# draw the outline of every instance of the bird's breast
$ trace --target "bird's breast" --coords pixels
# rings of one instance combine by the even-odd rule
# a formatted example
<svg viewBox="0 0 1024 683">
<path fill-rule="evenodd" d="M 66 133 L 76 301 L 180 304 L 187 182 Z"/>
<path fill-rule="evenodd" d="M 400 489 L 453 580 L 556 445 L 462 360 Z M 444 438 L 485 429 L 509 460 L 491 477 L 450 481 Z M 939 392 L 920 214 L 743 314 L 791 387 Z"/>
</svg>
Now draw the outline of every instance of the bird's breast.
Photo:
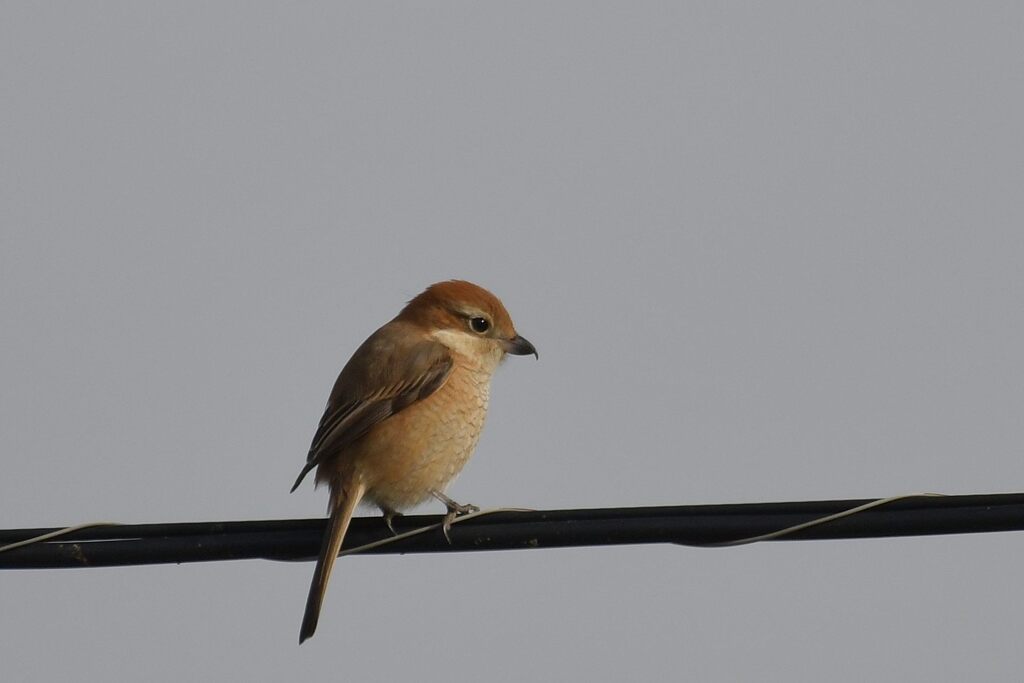
<svg viewBox="0 0 1024 683">
<path fill-rule="evenodd" d="M 446 383 L 430 396 L 412 405 L 376 426 L 357 446 L 352 463 L 367 485 L 367 498 L 386 508 L 397 510 L 409 508 L 425 500 L 433 490 L 441 491 L 456 477 L 474 451 L 486 418 L 491 374 L 481 369 L 456 365 Z"/>
</svg>

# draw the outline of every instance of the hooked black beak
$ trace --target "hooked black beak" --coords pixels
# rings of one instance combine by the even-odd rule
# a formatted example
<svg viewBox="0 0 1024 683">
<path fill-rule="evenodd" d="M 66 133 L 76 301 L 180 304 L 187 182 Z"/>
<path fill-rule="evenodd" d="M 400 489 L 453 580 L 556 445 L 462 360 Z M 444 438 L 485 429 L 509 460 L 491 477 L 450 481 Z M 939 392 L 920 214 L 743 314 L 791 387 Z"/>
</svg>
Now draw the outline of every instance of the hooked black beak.
<svg viewBox="0 0 1024 683">
<path fill-rule="evenodd" d="M 503 345 L 506 352 L 515 355 L 528 355 L 532 354 L 539 360 L 539 356 L 534 346 L 525 338 L 519 335 L 517 335 L 511 339 L 503 341 Z"/>
</svg>

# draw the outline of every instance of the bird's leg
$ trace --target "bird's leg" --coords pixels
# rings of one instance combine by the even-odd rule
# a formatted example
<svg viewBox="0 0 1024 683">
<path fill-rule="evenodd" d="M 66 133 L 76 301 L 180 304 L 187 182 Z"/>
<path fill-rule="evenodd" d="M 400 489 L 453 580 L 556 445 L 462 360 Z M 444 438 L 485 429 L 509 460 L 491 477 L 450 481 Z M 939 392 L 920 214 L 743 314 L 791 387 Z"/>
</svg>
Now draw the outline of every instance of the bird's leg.
<svg viewBox="0 0 1024 683">
<path fill-rule="evenodd" d="M 444 504 L 450 513 L 455 513 L 456 516 L 475 512 L 479 512 L 479 507 L 472 504 L 461 504 L 455 501 L 442 492 L 437 490 L 432 490 L 431 495 Z"/>
<path fill-rule="evenodd" d="M 444 504 L 448 511 L 443 520 L 443 532 L 450 545 L 452 543 L 450 532 L 451 525 L 454 520 L 458 516 L 475 512 L 479 512 L 479 507 L 472 504 L 460 504 L 449 497 L 442 492 L 437 490 L 432 490 L 431 495 Z"/>
<path fill-rule="evenodd" d="M 390 508 L 385 507 L 381 506 L 384 522 L 393 535 L 397 536 L 398 534 L 393 526 L 393 521 L 395 517 L 402 516 L 402 513 Z"/>
</svg>

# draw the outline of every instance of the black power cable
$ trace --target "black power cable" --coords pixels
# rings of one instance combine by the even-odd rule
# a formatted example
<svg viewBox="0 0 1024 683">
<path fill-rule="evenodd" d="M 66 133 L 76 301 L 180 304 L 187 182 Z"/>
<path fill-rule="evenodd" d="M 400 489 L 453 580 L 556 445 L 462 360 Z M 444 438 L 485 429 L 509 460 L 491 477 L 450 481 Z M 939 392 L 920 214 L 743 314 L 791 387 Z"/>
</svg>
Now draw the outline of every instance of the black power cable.
<svg viewBox="0 0 1024 683">
<path fill-rule="evenodd" d="M 368 553 L 412 553 L 664 543 L 709 546 L 770 533 L 868 504 L 871 500 L 826 501 L 536 511 L 500 511 L 464 520 L 452 526 L 450 544 L 438 528 L 361 551 Z M 247 559 L 308 560 L 318 555 L 325 520 L 319 519 L 94 526 L 0 552 L 0 569 L 115 566 Z M 773 540 L 816 540 L 992 532 L 1024 530 L 1024 493 L 1009 494 L 907 497 L 785 535 Z M 354 519 L 345 540 L 346 550 L 392 537 L 381 517 Z M 439 524 L 440 516 L 397 516 L 394 526 L 399 534 Z M 59 530 L 55 529 L 0 530 L 0 547 Z"/>
</svg>

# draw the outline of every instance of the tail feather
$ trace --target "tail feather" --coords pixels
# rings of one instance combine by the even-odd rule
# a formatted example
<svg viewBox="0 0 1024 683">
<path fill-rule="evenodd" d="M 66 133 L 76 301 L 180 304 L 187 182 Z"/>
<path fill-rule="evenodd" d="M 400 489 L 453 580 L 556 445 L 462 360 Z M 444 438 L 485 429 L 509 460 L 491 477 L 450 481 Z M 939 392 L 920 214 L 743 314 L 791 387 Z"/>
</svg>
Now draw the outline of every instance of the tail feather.
<svg viewBox="0 0 1024 683">
<path fill-rule="evenodd" d="M 322 545 L 310 587 L 299 637 L 300 644 L 313 635 L 316 629 L 320 611 L 332 569 L 355 509 L 365 493 L 365 485 L 358 483 L 346 491 L 332 486 L 332 510 L 324 535 Z"/>
</svg>

